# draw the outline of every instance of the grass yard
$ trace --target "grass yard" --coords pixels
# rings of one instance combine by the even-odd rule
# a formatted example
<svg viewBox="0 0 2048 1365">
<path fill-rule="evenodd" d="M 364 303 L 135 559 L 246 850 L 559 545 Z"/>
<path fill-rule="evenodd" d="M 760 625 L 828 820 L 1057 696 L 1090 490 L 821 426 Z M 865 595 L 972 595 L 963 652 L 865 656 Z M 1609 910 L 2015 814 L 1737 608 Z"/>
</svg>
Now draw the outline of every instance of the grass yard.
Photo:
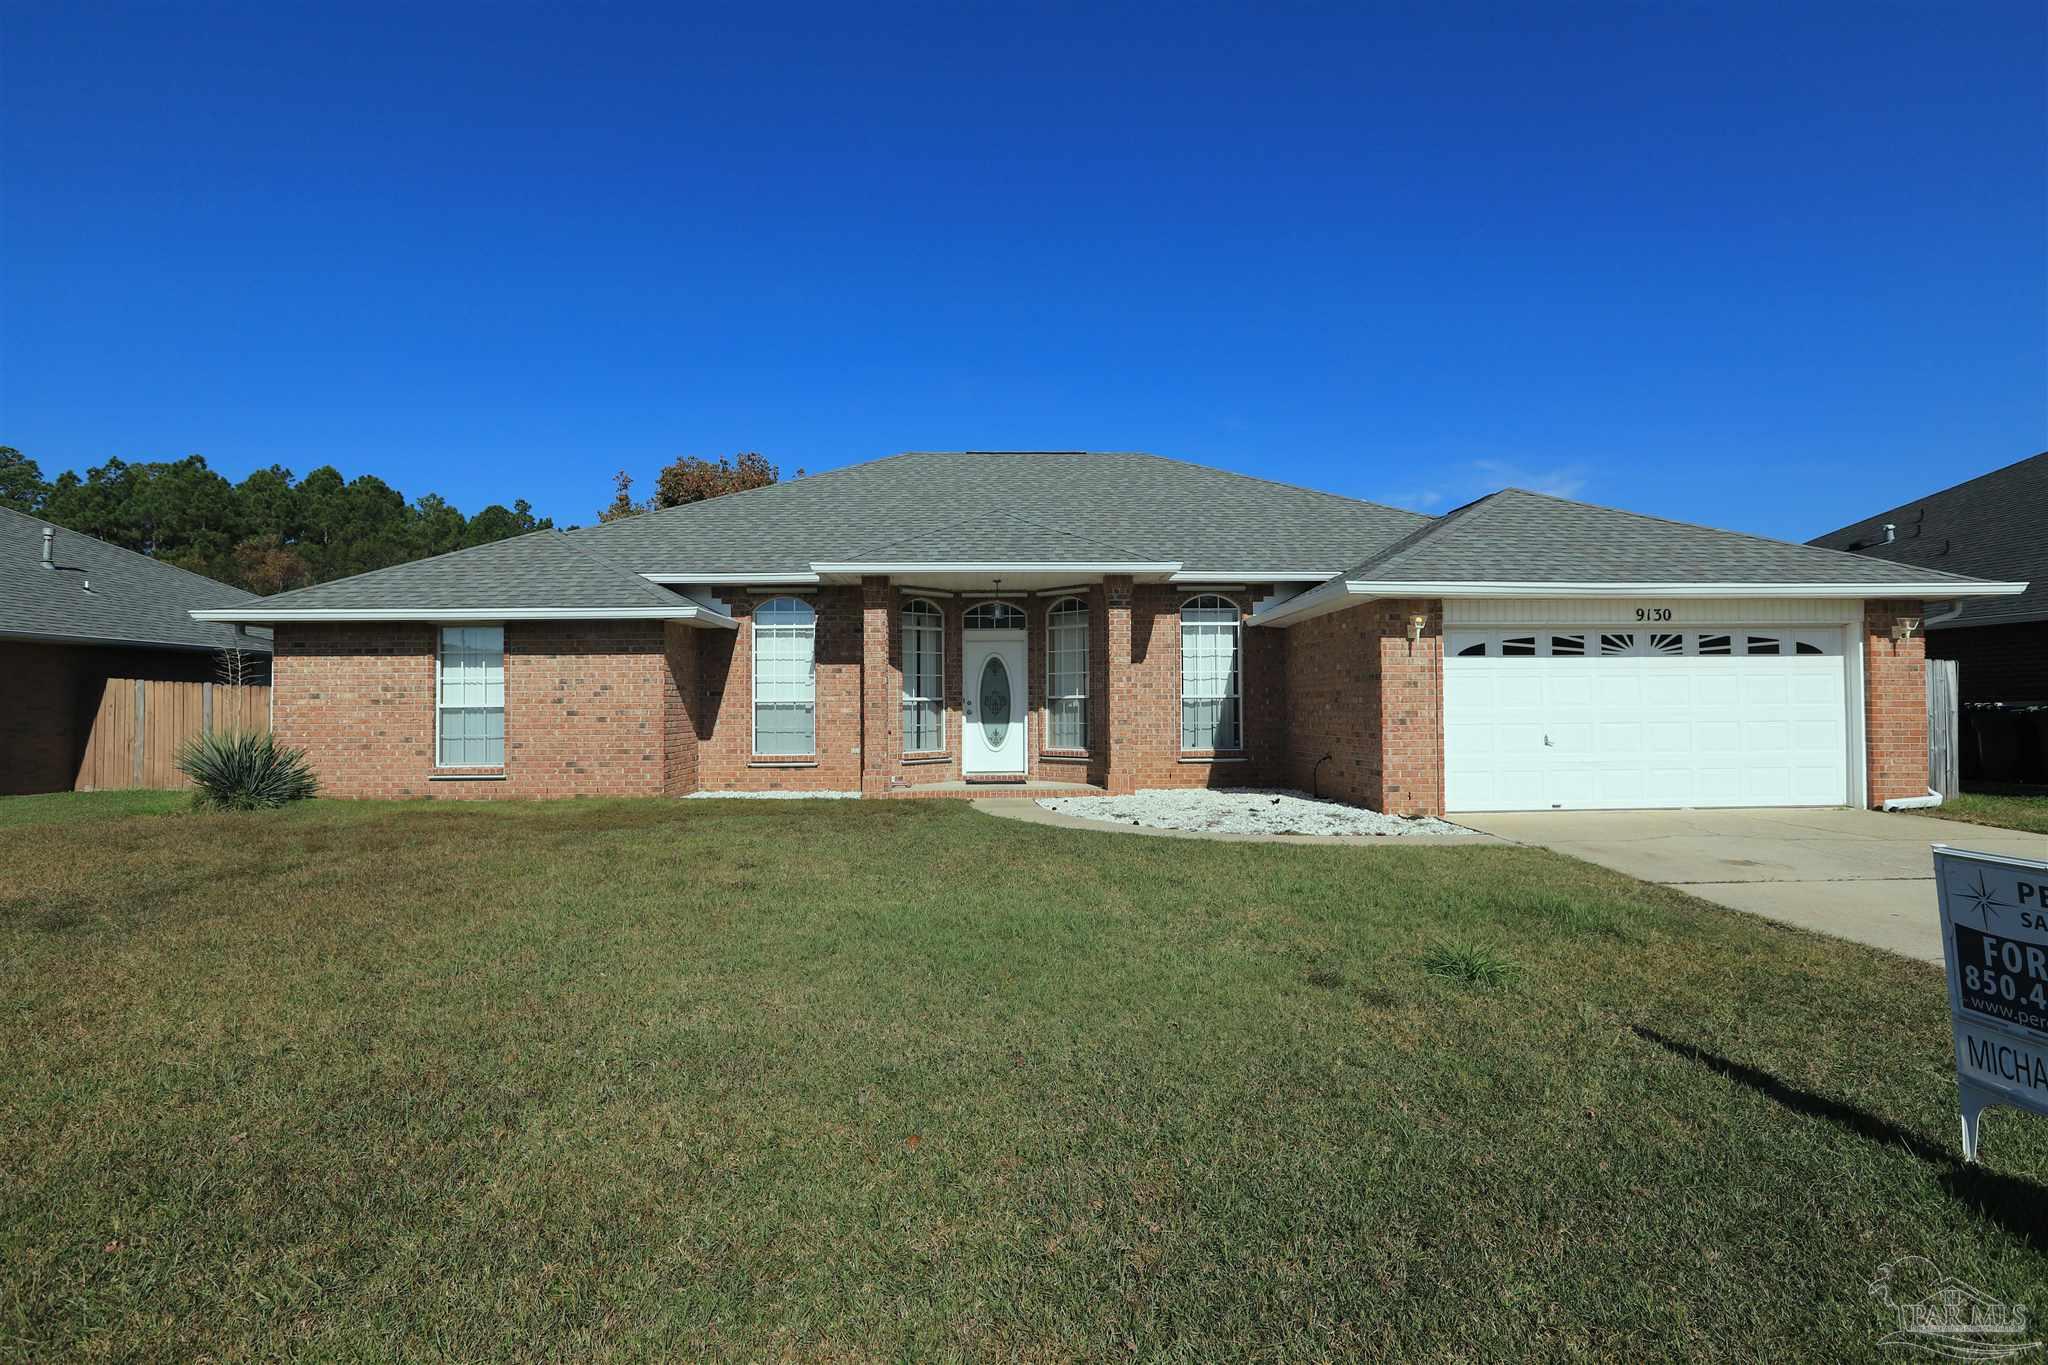
<svg viewBox="0 0 2048 1365">
<path fill-rule="evenodd" d="M 1939 809 L 1927 813 L 1940 818 L 2048 835 L 2048 797 L 1973 793 L 1966 792 L 1947 797 Z"/>
<path fill-rule="evenodd" d="M 1890 1316 L 1865 1288 L 1882 1263 L 1915 1254 L 1987 1292 L 2048 1314 L 2048 1123 L 1993 1111 L 1981 1170 L 1960 1166 L 1944 991 L 1937 970 L 1738 915 L 1541 851 L 1502 847 L 1341 849 L 1180 841 L 1023 826 L 949 802 L 589 802 L 492 806 L 311 804 L 273 815 L 203 816 L 119 798 L 8 803 L 0 880 L 0 1354 L 13 1358 L 1227 1359 L 1880 1358 Z"/>
</svg>

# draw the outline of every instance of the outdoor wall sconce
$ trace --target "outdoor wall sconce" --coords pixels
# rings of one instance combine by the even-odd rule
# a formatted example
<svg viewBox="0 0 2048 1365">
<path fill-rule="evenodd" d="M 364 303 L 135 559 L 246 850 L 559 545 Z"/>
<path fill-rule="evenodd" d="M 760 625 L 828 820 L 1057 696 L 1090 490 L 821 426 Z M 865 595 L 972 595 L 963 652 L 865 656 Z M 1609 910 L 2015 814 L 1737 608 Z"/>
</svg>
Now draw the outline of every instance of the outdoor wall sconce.
<svg viewBox="0 0 2048 1365">
<path fill-rule="evenodd" d="M 1408 616 L 1408 640 L 1412 643 L 1417 642 L 1421 639 L 1427 623 L 1427 617 L 1423 614 L 1418 613 Z"/>
<path fill-rule="evenodd" d="M 1922 624 L 1920 617 L 1900 617 L 1892 627 L 1892 638 L 1897 642 L 1909 641 L 1920 628 Z"/>
</svg>

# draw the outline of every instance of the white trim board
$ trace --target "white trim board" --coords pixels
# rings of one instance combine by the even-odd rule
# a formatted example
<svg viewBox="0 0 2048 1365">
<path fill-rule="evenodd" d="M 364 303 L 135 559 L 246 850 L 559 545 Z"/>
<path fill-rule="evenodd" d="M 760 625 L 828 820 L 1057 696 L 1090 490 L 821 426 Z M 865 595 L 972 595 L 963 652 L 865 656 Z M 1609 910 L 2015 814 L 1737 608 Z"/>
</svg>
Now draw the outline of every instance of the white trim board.
<svg viewBox="0 0 2048 1365">
<path fill-rule="evenodd" d="M 248 607 L 190 611 L 195 620 L 256 623 L 385 622 L 462 623 L 498 623 L 508 621 L 577 620 L 672 620 L 705 628 L 735 629 L 734 620 L 695 605 L 606 608 L 391 609 L 267 610 L 258 603 Z"/>
</svg>

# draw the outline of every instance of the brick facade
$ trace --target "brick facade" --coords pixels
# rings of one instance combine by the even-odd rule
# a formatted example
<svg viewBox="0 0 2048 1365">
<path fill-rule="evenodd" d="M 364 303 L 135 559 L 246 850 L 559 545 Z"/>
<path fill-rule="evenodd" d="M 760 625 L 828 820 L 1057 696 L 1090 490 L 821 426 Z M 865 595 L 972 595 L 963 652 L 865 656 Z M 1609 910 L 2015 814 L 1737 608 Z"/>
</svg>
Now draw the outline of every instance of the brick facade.
<svg viewBox="0 0 2048 1365">
<path fill-rule="evenodd" d="M 505 764 L 501 774 L 435 768 L 435 665 L 438 631 L 426 624 L 284 625 L 276 633 L 273 672 L 273 726 L 282 741 L 304 747 L 326 795 L 348 797 L 431 797 L 445 799 L 595 795 L 657 795 L 671 789 L 670 752 L 672 674 L 663 622 L 513 622 L 505 627 Z"/>
<path fill-rule="evenodd" d="M 908 586 L 874 579 L 855 587 L 824 587 L 801 597 L 816 612 L 815 754 L 767 759 L 753 755 L 753 614 L 769 593 L 729 598 L 737 630 L 706 630 L 659 622 L 510 623 L 506 627 L 506 767 L 487 781 L 454 781 L 434 767 L 435 628 L 428 625 L 287 625 L 278 630 L 275 705 L 279 736 L 307 748 L 330 796 L 451 797 L 683 794 L 692 791 L 859 791 L 869 795 L 907 795 L 961 778 L 964 614 L 985 596 L 920 593 Z M 1240 628 L 1243 751 L 1221 755 L 1180 750 L 1180 607 L 1200 590 L 1113 578 L 1073 590 L 1089 607 L 1089 742 L 1084 752 L 1047 750 L 1047 616 L 1058 595 L 1005 597 L 1026 613 L 1026 775 L 1031 782 L 1087 781 L 1117 793 L 1154 788 L 1283 784 L 1406 815 L 1443 812 L 1443 615 L 1438 601 L 1378 601 L 1301 621 L 1288 630 Z M 1864 642 L 1867 759 L 1873 804 L 1926 787 L 1922 640 L 1892 641 L 1893 620 L 1921 612 L 1919 603 L 1870 603 Z M 923 594 L 944 618 L 943 747 L 904 753 L 901 699 L 904 604 Z M 1247 616 L 1264 590 L 1251 585 L 1219 592 Z M 1419 639 L 1408 638 L 1413 616 L 1423 618 Z"/>
<path fill-rule="evenodd" d="M 1875 808 L 1887 800 L 1922 796 L 1928 791 L 1927 728 L 1925 685 L 1925 639 L 1918 632 L 1907 642 L 1892 639 L 1892 628 L 1901 617 L 1922 617 L 1922 604 L 1916 601 L 1873 601 L 1865 603 L 1863 639 L 1866 704 L 1865 738 L 1869 804 Z"/>
<path fill-rule="evenodd" d="M 1442 604 L 1432 601 L 1381 601 L 1302 621 L 1284 633 L 1284 675 L 1289 717 L 1283 771 L 1288 785 L 1402 815 L 1443 813 Z M 1408 639 L 1410 616 L 1426 618 L 1420 640 Z"/>
<path fill-rule="evenodd" d="M 113 678 L 199 682 L 216 681 L 216 656 L 208 651 L 167 650 L 0 640 L 0 796 L 73 790 L 106 680 Z"/>
</svg>

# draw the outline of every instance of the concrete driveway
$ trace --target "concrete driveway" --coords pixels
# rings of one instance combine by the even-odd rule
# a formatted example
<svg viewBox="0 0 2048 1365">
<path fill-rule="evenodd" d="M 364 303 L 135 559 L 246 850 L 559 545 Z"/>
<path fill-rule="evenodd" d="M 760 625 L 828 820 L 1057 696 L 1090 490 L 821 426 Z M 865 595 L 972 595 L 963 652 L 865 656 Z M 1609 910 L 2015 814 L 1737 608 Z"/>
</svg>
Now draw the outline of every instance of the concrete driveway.
<svg viewBox="0 0 2048 1365">
<path fill-rule="evenodd" d="M 1943 960 L 1929 846 L 1936 843 L 1989 852 L 2048 859 L 2048 837 L 1913 815 L 1840 808 L 1599 812 L 1541 812 L 1451 816 L 1454 822 L 1516 842 L 1541 846 L 1660 884 L 1671 885 L 1718 904 L 1935 963 Z"/>
</svg>

